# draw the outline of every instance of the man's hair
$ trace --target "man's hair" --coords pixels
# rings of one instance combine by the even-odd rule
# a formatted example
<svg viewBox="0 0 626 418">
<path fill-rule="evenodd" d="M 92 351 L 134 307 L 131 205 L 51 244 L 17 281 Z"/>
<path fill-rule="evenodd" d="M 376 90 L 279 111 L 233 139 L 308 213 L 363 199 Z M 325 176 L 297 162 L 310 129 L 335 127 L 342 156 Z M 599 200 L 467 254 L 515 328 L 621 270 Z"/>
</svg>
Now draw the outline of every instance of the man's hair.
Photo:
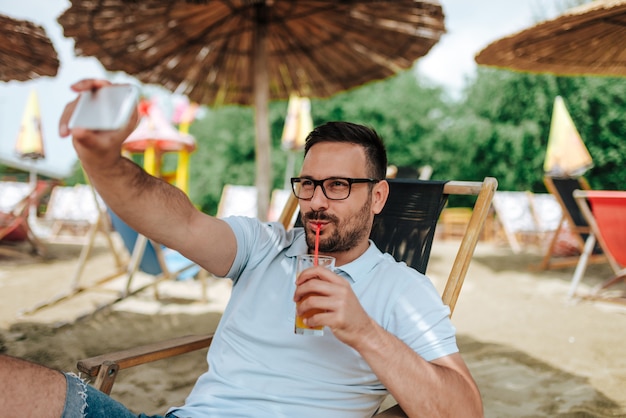
<svg viewBox="0 0 626 418">
<path fill-rule="evenodd" d="M 361 125 L 348 122 L 328 122 L 317 127 L 307 135 L 304 156 L 316 144 L 326 142 L 339 142 L 350 143 L 362 146 L 364 149 L 367 161 L 369 175 L 373 178 L 382 180 L 386 177 L 387 163 L 387 157 L 385 147 L 382 139 L 374 129 Z"/>
</svg>

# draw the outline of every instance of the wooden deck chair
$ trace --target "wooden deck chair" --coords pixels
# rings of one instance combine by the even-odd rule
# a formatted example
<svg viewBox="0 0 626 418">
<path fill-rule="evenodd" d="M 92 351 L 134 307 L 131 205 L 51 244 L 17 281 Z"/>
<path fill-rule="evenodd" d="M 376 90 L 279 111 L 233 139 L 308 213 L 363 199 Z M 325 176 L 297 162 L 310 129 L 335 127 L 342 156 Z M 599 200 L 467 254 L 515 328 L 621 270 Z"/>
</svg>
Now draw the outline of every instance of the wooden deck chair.
<svg viewBox="0 0 626 418">
<path fill-rule="evenodd" d="M 219 218 L 230 216 L 236 216 L 257 217 L 257 194 L 255 186 L 247 186 L 226 184 L 223 188 L 216 216 Z M 291 190 L 278 189 L 274 189 L 271 194 L 270 205 L 267 218 L 268 221 L 277 221 L 282 213 L 283 209 L 291 194 Z"/>
<path fill-rule="evenodd" d="M 207 302 L 207 296 L 206 273 L 197 264 L 181 255 L 181 254 L 137 233 L 114 213 L 109 210 L 111 221 L 114 228 L 120 235 L 130 254 L 130 259 L 126 271 L 126 285 L 120 297 L 126 297 L 142 290 L 149 286 L 153 287 L 156 299 L 161 298 L 157 288 L 160 281 L 173 279 L 186 280 L 198 276 L 201 282 L 202 288 L 201 302 Z M 149 284 L 136 288 L 132 288 L 132 281 L 138 270 L 153 276 L 154 280 Z"/>
<path fill-rule="evenodd" d="M 554 196 L 561 206 L 562 212 L 562 217 L 558 227 L 554 234 L 549 246 L 537 270 L 555 269 L 576 266 L 584 248 L 584 244 L 590 232 L 590 227 L 581 212 L 573 197 L 574 190 L 590 190 L 590 186 L 584 177 L 572 178 L 559 178 L 544 176 L 544 182 L 548 191 Z M 558 256 L 558 248 L 560 244 L 560 240 L 567 231 L 572 232 L 566 237 L 577 250 L 577 254 L 573 256 Z M 597 263 L 606 262 L 606 257 L 603 255 L 600 247 L 596 246 L 593 251 L 588 260 L 589 263 Z"/>
<path fill-rule="evenodd" d="M 494 198 L 493 205 L 497 223 L 514 253 L 519 254 L 527 245 L 541 246 L 547 241 L 551 240 L 559 227 L 562 217 L 561 205 L 551 193 L 534 193 L 527 191 L 496 191 Z"/>
<path fill-rule="evenodd" d="M 497 184 L 496 179 L 487 177 L 483 182 L 450 181 L 443 182 L 412 180 L 390 180 L 390 197 L 382 213 L 377 217 L 372 237 L 382 251 L 390 251 L 396 259 L 405 259 L 423 273 L 426 270 L 438 218 L 449 195 L 473 195 L 477 197 L 468 227 L 460 245 L 442 296 L 444 302 L 453 312 L 483 226 L 488 214 Z M 213 335 L 188 336 L 144 346 L 107 354 L 79 361 L 77 366 L 80 371 L 96 379 L 92 385 L 106 393 L 110 393 L 119 370 L 208 347 L 211 343 Z M 296 197 L 290 197 L 280 218 L 284 225 L 289 225 L 298 205 Z M 406 417 L 400 406 L 396 405 L 377 415 L 383 417 Z"/>
<path fill-rule="evenodd" d="M 44 242 L 54 243 L 84 245 L 88 244 L 91 229 L 95 228 L 107 236 L 110 231 L 110 226 L 106 216 L 106 208 L 104 203 L 91 186 L 83 184 L 78 184 L 74 186 L 57 186 L 52 189 L 49 201 L 41 223 L 37 222 L 38 235 Z"/>
<path fill-rule="evenodd" d="M 61 292 L 48 299 L 22 310 L 19 314 L 28 315 L 61 302 L 87 290 L 95 288 L 118 277 L 126 271 L 123 260 L 112 238 L 112 226 L 103 201 L 92 186 L 79 184 L 74 186 L 56 186 L 52 191 L 44 218 L 46 225 L 38 221 L 29 223 L 45 243 L 78 245 L 82 247 L 69 289 Z M 97 239 L 98 234 L 102 234 L 106 240 L 106 244 L 114 262 L 114 270 L 109 274 L 94 281 L 88 286 L 83 285 L 81 279 Z"/>
<path fill-rule="evenodd" d="M 552 194 L 548 193 L 529 193 L 529 199 L 536 226 L 537 232 L 544 235 L 553 235 L 558 228 L 563 215 L 560 204 Z"/>
<path fill-rule="evenodd" d="M 44 217 L 52 224 L 50 235 L 46 238 L 46 242 L 57 243 L 77 244 L 83 246 L 71 286 L 74 291 L 82 289 L 80 281 L 98 234 L 103 235 L 106 240 L 107 247 L 113 257 L 116 271 L 111 275 L 100 280 L 100 282 L 107 281 L 122 273 L 124 269 L 122 258 L 112 239 L 113 227 L 104 202 L 91 185 L 78 184 L 71 187 L 65 187 L 57 186 L 52 192 L 48 208 Z"/>
<path fill-rule="evenodd" d="M 535 235 L 537 231 L 537 227 L 531 204 L 530 193 L 526 191 L 497 191 L 494 196 L 493 201 L 493 207 L 495 211 L 496 220 L 505 236 L 506 240 L 515 254 L 519 254 L 522 250 L 527 240 Z"/>
<path fill-rule="evenodd" d="M 568 297 L 572 298 L 576 294 L 576 290 L 587 266 L 588 260 L 597 242 L 602 249 L 614 273 L 613 277 L 593 289 L 590 298 L 599 298 L 626 303 L 625 297 L 617 298 L 603 297 L 601 291 L 621 281 L 626 281 L 626 191 L 575 190 L 573 194 L 574 198 L 590 227 L 591 232 L 588 236 L 581 256 L 572 279 Z"/>
<path fill-rule="evenodd" d="M 217 217 L 237 216 L 256 217 L 257 215 L 257 194 L 255 186 L 247 186 L 226 184 L 224 185 L 218 206 Z"/>
<path fill-rule="evenodd" d="M 34 204 L 37 204 L 48 189 L 48 185 L 38 183 L 35 187 L 28 183 L 8 181 L 4 181 L 0 183 L 0 240 L 19 240 L 17 241 L 26 240 L 31 244 L 33 252 L 40 254 L 45 254 L 45 248 L 37 236 L 32 230 L 29 223 L 30 206 Z"/>
</svg>

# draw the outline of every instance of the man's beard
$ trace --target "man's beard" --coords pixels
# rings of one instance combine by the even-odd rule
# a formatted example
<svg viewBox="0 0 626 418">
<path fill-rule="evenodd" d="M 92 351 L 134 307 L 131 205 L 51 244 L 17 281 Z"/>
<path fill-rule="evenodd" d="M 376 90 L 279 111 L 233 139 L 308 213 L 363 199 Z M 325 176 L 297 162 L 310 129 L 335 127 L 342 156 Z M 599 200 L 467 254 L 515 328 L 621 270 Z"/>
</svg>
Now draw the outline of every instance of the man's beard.
<svg viewBox="0 0 626 418">
<path fill-rule="evenodd" d="M 358 212 L 349 218 L 341 221 L 336 216 L 331 215 L 326 212 L 316 212 L 310 211 L 303 215 L 305 230 L 309 225 L 307 221 L 313 221 L 317 220 L 324 221 L 335 226 L 332 234 L 328 236 L 324 235 L 320 236 L 319 251 L 323 253 L 347 252 L 357 246 L 364 238 L 368 239 L 371 226 L 370 214 L 371 212 L 371 201 L 368 199 Z M 315 245 L 315 231 L 311 230 L 306 233 L 306 240 L 309 250 L 313 250 Z"/>
</svg>

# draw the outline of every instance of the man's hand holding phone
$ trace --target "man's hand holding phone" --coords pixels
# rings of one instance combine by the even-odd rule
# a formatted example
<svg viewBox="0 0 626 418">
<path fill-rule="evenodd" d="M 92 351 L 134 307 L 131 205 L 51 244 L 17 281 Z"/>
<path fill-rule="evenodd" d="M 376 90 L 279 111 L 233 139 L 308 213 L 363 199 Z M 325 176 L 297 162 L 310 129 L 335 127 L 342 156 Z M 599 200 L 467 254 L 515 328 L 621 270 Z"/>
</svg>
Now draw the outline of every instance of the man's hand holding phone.
<svg viewBox="0 0 626 418">
<path fill-rule="evenodd" d="M 63 137 L 72 135 L 74 146 L 83 164 L 104 168 L 113 164 L 120 158 L 122 143 L 135 128 L 137 121 L 137 110 L 138 88 L 128 84 L 112 84 L 106 80 L 86 79 L 71 85 L 72 90 L 80 94 L 78 98 L 66 105 L 59 126 L 59 134 Z"/>
</svg>

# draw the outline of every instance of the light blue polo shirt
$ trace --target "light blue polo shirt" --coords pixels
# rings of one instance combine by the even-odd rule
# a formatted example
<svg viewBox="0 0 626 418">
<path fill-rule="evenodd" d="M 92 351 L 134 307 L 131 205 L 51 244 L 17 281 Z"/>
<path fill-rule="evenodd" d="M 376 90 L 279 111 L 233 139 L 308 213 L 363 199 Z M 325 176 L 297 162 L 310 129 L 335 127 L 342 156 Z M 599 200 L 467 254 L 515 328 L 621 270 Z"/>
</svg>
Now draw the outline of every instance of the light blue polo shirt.
<svg viewBox="0 0 626 418">
<path fill-rule="evenodd" d="M 307 252 L 303 229 L 297 228 L 287 231 L 278 223 L 263 223 L 251 218 L 233 217 L 225 219 L 233 229 L 237 240 L 237 255 L 227 276 L 233 280 L 232 295 L 218 327 L 208 354 L 209 370 L 199 378 L 183 407 L 170 409 L 179 417 L 273 417 L 305 418 L 310 417 L 347 418 L 372 416 L 388 392 L 365 361 L 355 350 L 336 339 L 327 327 L 323 336 L 304 336 L 294 334 L 295 305 L 294 301 L 296 255 Z M 336 268 L 336 272 L 351 282 L 354 291 L 367 313 L 386 330 L 395 335 L 429 361 L 458 351 L 454 329 L 448 317 L 449 311 L 428 278 L 402 263 L 397 263 L 389 254 L 382 254 L 371 241 L 369 249 L 355 261 Z"/>
</svg>

